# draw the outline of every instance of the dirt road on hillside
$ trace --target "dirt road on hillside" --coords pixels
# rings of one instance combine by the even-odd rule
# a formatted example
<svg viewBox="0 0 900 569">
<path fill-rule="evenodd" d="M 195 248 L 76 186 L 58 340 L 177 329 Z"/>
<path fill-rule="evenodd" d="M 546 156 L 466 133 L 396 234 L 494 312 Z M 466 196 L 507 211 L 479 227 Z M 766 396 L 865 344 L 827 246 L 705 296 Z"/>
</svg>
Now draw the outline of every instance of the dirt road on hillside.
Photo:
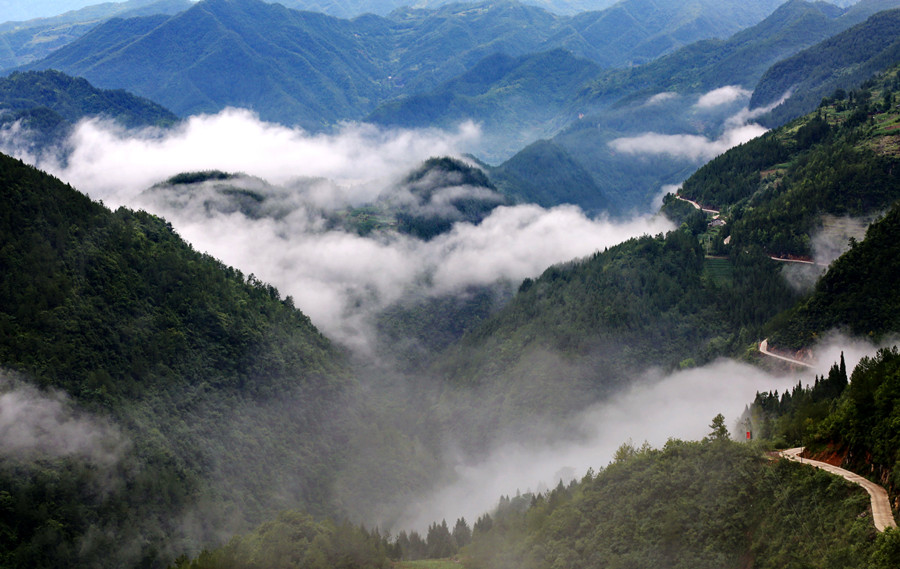
<svg viewBox="0 0 900 569">
<path fill-rule="evenodd" d="M 764 339 L 759 346 L 759 350 L 762 354 L 794 364 L 798 365 L 812 368 L 814 366 L 812 364 L 786 356 L 783 356 L 775 353 L 768 350 L 768 340 Z"/>
<path fill-rule="evenodd" d="M 893 517 L 887 493 L 884 488 L 854 473 L 827 463 L 799 457 L 803 450 L 803 446 L 779 452 L 782 457 L 810 465 L 840 476 L 863 487 L 870 494 L 874 525 L 880 533 L 889 528 L 896 528 L 897 525 Z"/>
</svg>

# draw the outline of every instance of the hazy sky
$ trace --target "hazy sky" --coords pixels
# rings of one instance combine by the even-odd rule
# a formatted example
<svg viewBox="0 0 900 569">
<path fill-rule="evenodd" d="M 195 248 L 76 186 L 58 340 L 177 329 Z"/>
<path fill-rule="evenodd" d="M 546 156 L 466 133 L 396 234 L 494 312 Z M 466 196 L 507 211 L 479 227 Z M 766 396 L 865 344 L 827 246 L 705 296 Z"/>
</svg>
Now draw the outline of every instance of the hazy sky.
<svg viewBox="0 0 900 569">
<path fill-rule="evenodd" d="M 99 0 L 0 0 L 0 22 L 15 20 L 25 20 L 42 17 L 54 16 L 69 11 L 100 3 Z"/>
<path fill-rule="evenodd" d="M 124 0 L 0 0 L 0 23 L 8 21 L 22 21 L 37 18 L 55 16 L 70 11 L 103 3 L 119 3 Z M 145 4 L 153 0 L 148 0 Z"/>
</svg>

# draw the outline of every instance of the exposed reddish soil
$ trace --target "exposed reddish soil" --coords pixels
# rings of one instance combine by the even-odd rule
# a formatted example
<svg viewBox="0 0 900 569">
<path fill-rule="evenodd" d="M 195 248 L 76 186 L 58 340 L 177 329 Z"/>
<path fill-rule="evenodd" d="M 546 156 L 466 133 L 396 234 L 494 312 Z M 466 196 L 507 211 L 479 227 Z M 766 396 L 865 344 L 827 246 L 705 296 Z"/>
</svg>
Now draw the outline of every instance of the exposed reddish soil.
<svg viewBox="0 0 900 569">
<path fill-rule="evenodd" d="M 816 453 L 810 453 L 808 449 L 801 453 L 801 457 L 827 463 L 837 467 L 841 467 L 848 454 L 848 449 L 839 449 L 832 444 L 829 444 L 826 450 Z"/>
</svg>

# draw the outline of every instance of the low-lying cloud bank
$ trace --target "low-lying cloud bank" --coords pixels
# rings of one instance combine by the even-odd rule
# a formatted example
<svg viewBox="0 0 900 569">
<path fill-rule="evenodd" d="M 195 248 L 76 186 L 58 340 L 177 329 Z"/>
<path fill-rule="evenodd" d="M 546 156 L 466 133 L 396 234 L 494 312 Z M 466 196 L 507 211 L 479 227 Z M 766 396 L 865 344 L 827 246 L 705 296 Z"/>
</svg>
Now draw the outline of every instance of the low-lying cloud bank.
<svg viewBox="0 0 900 569">
<path fill-rule="evenodd" d="M 467 287 L 505 281 L 512 284 L 537 275 L 551 265 L 581 257 L 635 236 L 671 229 L 668 220 L 647 216 L 623 222 L 588 217 L 574 205 L 546 209 L 532 205 L 498 207 L 479 224 L 457 222 L 450 231 L 428 241 L 392 232 L 377 232 L 363 236 L 334 224 L 333 217 L 376 200 L 408 202 L 409 187 L 402 182 L 407 173 L 431 156 L 460 155 L 478 138 L 478 128 L 468 123 L 452 133 L 436 130 L 384 130 L 368 125 L 346 124 L 334 134 L 316 135 L 260 121 L 249 111 L 230 109 L 218 114 L 193 117 L 174 130 L 127 132 L 107 122 L 90 119 L 79 124 L 68 142 L 68 159 L 62 162 L 51 155 L 24 157 L 93 197 L 111 205 L 145 209 L 164 217 L 196 248 L 276 286 L 330 336 L 355 346 L 366 347 L 368 316 L 409 293 L 452 294 Z M 230 188 L 251 192 L 269 205 L 252 215 L 237 208 L 210 207 L 215 185 L 195 186 L 182 193 L 146 190 L 178 173 L 205 170 L 240 172 L 248 175 L 227 182 Z M 457 194 L 473 193 L 471 188 L 461 188 Z"/>
<path fill-rule="evenodd" d="M 514 441 L 498 446 L 485 461 L 474 464 L 458 464 L 455 470 L 457 479 L 453 484 L 430 495 L 409 509 L 401 526 L 420 530 L 440 516 L 452 520 L 462 517 L 470 520 L 493 508 L 500 496 L 555 487 L 561 478 L 566 484 L 571 478 L 583 476 L 587 470 L 605 467 L 612 459 L 618 447 L 629 440 L 638 446 L 646 441 L 653 446 L 661 446 L 670 438 L 697 440 L 708 434 L 711 418 L 722 412 L 729 422 L 736 420 L 758 391 L 786 388 L 797 383 L 795 378 L 772 376 L 755 367 L 723 359 L 705 367 L 678 372 L 666 377 L 650 374 L 635 381 L 630 388 L 614 397 L 588 409 L 572 422 L 573 432 L 568 440 L 532 444 L 528 441 Z"/>
</svg>

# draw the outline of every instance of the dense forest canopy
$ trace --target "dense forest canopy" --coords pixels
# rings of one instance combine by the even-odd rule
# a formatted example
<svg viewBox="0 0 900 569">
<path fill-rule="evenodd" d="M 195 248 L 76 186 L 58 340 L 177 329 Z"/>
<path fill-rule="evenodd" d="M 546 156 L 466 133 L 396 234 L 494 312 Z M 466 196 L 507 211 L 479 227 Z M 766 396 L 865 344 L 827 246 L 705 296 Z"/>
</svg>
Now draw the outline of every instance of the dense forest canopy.
<svg viewBox="0 0 900 569">
<path fill-rule="evenodd" d="M 0 468 L 5 495 L 19 497 L 4 509 L 3 532 L 16 538 L 4 542 L 3 556 L 9 566 L 78 566 L 109 558 L 128 565 L 140 557 L 153 566 L 172 548 L 183 548 L 167 538 L 179 518 L 198 508 L 217 518 L 240 502 L 236 520 L 258 521 L 286 491 L 312 511 L 323 511 L 328 501 L 324 474 L 295 466 L 316 460 L 327 473 L 335 453 L 326 450 L 334 433 L 322 432 L 320 424 L 352 383 L 344 356 L 286 299 L 272 287 L 191 249 L 162 218 L 123 209 L 112 212 L 62 183 L 4 155 L 0 159 L 2 194 L 0 265 L 0 357 L 5 368 L 18 371 L 43 388 L 64 391 L 76 406 L 114 423 L 129 443 L 114 455 L 113 465 L 100 469 L 75 457 L 51 455 L 42 459 L 5 457 Z M 104 538 L 79 551 L 78 538 L 115 527 L 131 527 L 144 543 L 131 552 Z M 96 493 L 95 485 L 106 475 L 117 481 L 108 493 Z M 268 413 L 285 413 L 278 429 L 272 432 Z M 214 524 L 180 540 L 203 539 L 206 532 L 219 531 Z M 3 385 L 4 392 L 17 393 L 17 380 Z M 54 541 L 60 544 L 56 552 L 46 546 Z M 267 453 L 273 460 L 256 462 Z"/>
</svg>

